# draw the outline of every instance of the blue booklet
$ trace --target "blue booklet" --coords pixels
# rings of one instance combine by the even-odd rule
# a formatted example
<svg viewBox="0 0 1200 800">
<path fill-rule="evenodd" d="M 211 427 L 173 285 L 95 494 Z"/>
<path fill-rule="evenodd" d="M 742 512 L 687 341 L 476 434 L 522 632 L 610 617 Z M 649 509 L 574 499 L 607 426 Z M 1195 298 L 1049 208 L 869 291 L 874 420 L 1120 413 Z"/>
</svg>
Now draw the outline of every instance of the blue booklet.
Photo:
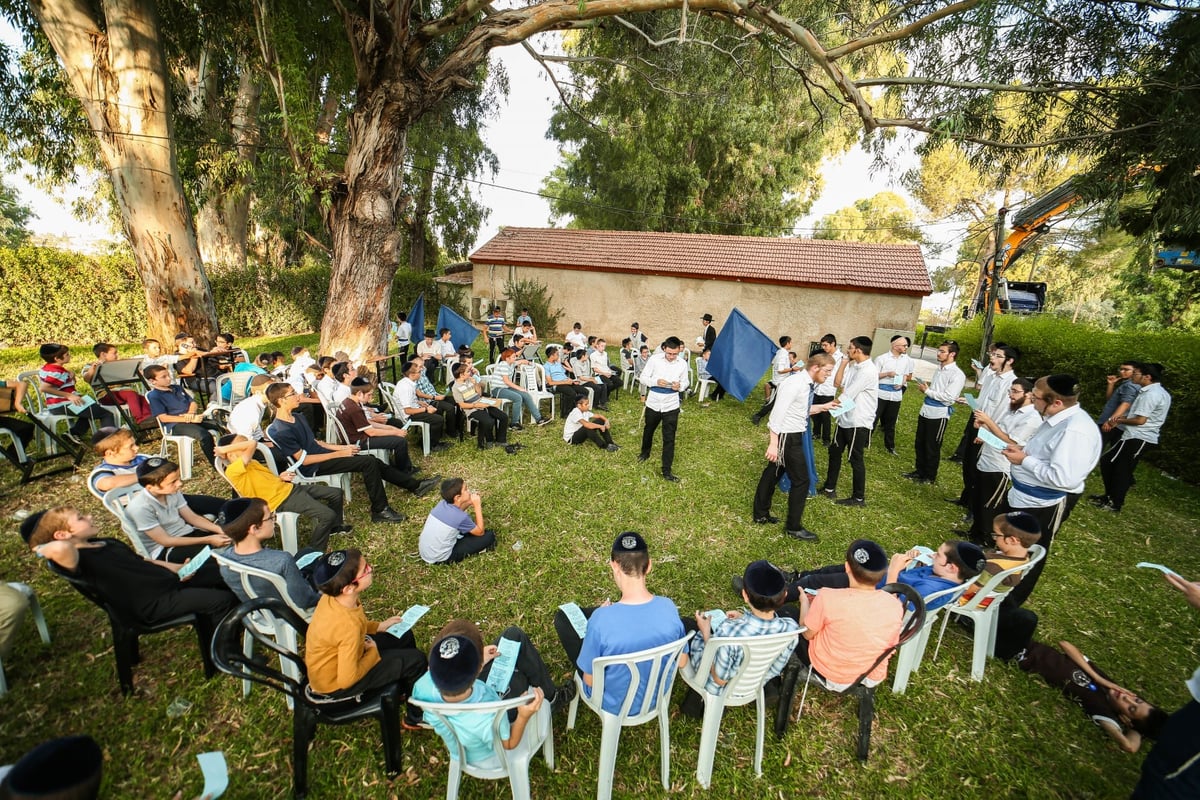
<svg viewBox="0 0 1200 800">
<path fill-rule="evenodd" d="M 498 643 L 498 654 L 491 664 L 491 668 L 486 683 L 502 697 L 508 690 L 515 667 L 520 648 L 520 642 L 501 637 Z"/>
<path fill-rule="evenodd" d="M 178 579 L 183 580 L 195 573 L 209 558 L 212 553 L 211 548 L 207 545 L 178 570 Z"/>
<path fill-rule="evenodd" d="M 588 622 L 580 607 L 575 602 L 567 602 L 559 607 L 566 615 L 580 639 L 584 638 L 586 634 Z"/>
<path fill-rule="evenodd" d="M 404 612 L 400 621 L 389 627 L 386 632 L 398 638 L 402 637 L 406 633 L 431 609 L 427 606 L 417 604 L 412 606 Z"/>
</svg>

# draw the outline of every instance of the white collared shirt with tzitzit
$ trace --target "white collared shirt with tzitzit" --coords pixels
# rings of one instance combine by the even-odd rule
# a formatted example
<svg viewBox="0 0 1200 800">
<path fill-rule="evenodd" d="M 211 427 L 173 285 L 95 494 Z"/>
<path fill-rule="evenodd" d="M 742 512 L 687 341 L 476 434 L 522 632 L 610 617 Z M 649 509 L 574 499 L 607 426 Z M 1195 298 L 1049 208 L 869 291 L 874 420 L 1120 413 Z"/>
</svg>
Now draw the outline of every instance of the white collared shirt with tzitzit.
<svg viewBox="0 0 1200 800">
<path fill-rule="evenodd" d="M 977 400 L 979 408 L 994 420 L 1001 416 L 1008 407 L 1010 402 L 1008 393 L 1017 376 L 1013 369 L 1003 373 L 997 373 L 988 369 L 980 382 Z"/>
<path fill-rule="evenodd" d="M 803 433 L 807 428 L 814 387 L 812 378 L 807 370 L 802 370 L 787 377 L 779 387 L 768 421 L 768 428 L 777 434 Z"/>
<path fill-rule="evenodd" d="M 1014 411 L 1007 409 L 997 418 L 993 418 L 1000 430 L 1019 446 L 1025 446 L 1033 435 L 1041 426 L 1042 420 L 1031 402 Z M 985 444 L 981 449 L 977 462 L 978 470 L 982 472 L 1010 474 L 1011 463 L 1004 457 L 1003 452 Z"/>
<path fill-rule="evenodd" d="M 843 375 L 843 386 L 841 395 L 843 399 L 850 398 L 855 406 L 837 419 L 838 426 L 844 428 L 872 428 L 876 417 L 877 405 L 878 369 L 876 364 L 868 358 L 860 362 L 852 361 L 846 365 Z"/>
<path fill-rule="evenodd" d="M 662 413 L 678 409 L 680 405 L 680 393 L 687 390 L 689 381 L 687 364 L 678 356 L 672 361 L 667 361 L 666 354 L 659 352 L 649 358 L 639 378 L 640 385 L 647 387 L 646 408 Z M 679 382 L 679 389 L 665 389 L 656 385 L 660 379 L 669 384 Z"/>
<path fill-rule="evenodd" d="M 816 386 L 816 396 L 821 397 L 831 397 L 836 394 L 835 377 L 840 365 L 847 357 L 841 350 L 835 350 L 831 356 L 834 359 L 833 368 L 828 378 Z"/>
<path fill-rule="evenodd" d="M 903 397 L 902 390 L 906 376 L 911 375 L 913 371 L 913 361 L 907 354 L 893 355 L 890 351 L 878 357 L 875 361 L 879 373 L 888 372 L 895 372 L 893 376 L 879 378 L 878 400 L 901 401 Z M 885 390 L 884 386 L 891 387 Z"/>
<path fill-rule="evenodd" d="M 1160 383 L 1152 383 L 1140 389 L 1129 409 L 1125 414 L 1126 418 L 1140 416 L 1146 418 L 1146 422 L 1141 425 L 1123 425 L 1117 426 L 1124 432 L 1123 439 L 1134 439 L 1157 445 L 1160 432 L 1169 412 L 1172 400 L 1171 396 Z"/>
<path fill-rule="evenodd" d="M 928 419 L 944 419 L 950 416 L 952 406 L 962 394 L 965 383 L 965 375 L 955 363 L 951 362 L 936 370 L 932 381 L 925 393 L 919 415 Z"/>
<path fill-rule="evenodd" d="M 1025 457 L 1021 464 L 1012 464 L 1010 474 L 1013 484 L 1008 496 L 1008 504 L 1014 508 L 1035 508 L 1055 505 L 1067 494 L 1077 494 L 1083 491 L 1086 479 L 1099 460 L 1102 443 L 1100 431 L 1088 414 L 1077 405 L 1065 409 L 1044 421 L 1024 447 Z"/>
</svg>

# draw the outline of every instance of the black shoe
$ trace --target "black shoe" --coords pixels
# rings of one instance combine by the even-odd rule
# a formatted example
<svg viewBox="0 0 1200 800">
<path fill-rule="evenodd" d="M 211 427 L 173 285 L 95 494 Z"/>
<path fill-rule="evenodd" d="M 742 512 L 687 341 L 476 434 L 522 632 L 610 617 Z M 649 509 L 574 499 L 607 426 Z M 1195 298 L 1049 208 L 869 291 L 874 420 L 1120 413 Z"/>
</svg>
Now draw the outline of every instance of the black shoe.
<svg viewBox="0 0 1200 800">
<path fill-rule="evenodd" d="M 450 449 L 449 443 L 443 442 L 431 446 L 430 451 L 432 453 L 440 452 L 444 452 Z"/>
<path fill-rule="evenodd" d="M 931 478 L 918 477 L 911 479 L 914 483 L 921 485 L 931 485 L 935 483 L 935 480 Z"/>
<path fill-rule="evenodd" d="M 1088 502 L 1094 506 L 1099 508 L 1103 508 L 1109 505 L 1110 501 L 1107 495 L 1093 495 L 1089 497 Z"/>
<path fill-rule="evenodd" d="M 897 456 L 898 454 L 895 448 L 886 448 L 886 450 L 889 454 L 893 456 Z"/>
<path fill-rule="evenodd" d="M 961 464 L 963 461 L 962 457 L 957 455 L 953 455 L 945 460 Z"/>
<path fill-rule="evenodd" d="M 974 515 L 969 512 L 963 515 L 961 519 L 962 523 L 969 525 L 973 524 L 974 520 Z"/>
<path fill-rule="evenodd" d="M 950 498 L 944 498 L 944 502 L 951 504 L 957 505 L 964 508 L 968 507 L 967 504 L 962 501 L 961 498 L 957 497 Z"/>
<path fill-rule="evenodd" d="M 413 495 L 417 497 L 423 497 L 435 488 L 438 484 L 441 477 L 440 475 L 435 475 L 421 481 L 413 491 Z"/>
<path fill-rule="evenodd" d="M 505 452 L 509 455 L 516 455 L 520 448 L 520 444 L 505 444 L 503 445 Z"/>
<path fill-rule="evenodd" d="M 639 462 L 644 462 L 648 460 L 649 456 L 646 454 L 639 454 L 637 458 L 638 463 Z"/>
<path fill-rule="evenodd" d="M 620 447 L 614 443 L 615 444 L 610 444 L 606 445 L 605 450 L 609 452 L 614 452 L 619 451 Z"/>
<path fill-rule="evenodd" d="M 733 589 L 734 593 L 740 596 L 744 588 L 744 580 L 742 576 L 733 576 L 731 580 L 731 588 Z"/>
<path fill-rule="evenodd" d="M 757 414 L 753 414 L 750 419 L 753 425 L 760 425 L 762 417 Z"/>
<path fill-rule="evenodd" d="M 807 541 L 819 541 L 818 535 L 803 527 L 798 530 L 785 530 L 785 534 L 790 537 L 798 540 Z"/>
<path fill-rule="evenodd" d="M 819 492 L 821 495 L 831 500 L 835 500 L 836 496 L 836 492 L 834 488 L 824 487 L 819 490 Z"/>
<path fill-rule="evenodd" d="M 339 526 L 336 526 L 331 529 L 331 534 L 348 534 L 352 532 L 354 527 L 353 525 L 343 525 Z"/>
<path fill-rule="evenodd" d="M 755 524 L 777 524 L 782 520 L 772 515 L 768 514 L 764 516 L 756 516 L 752 519 Z"/>
<path fill-rule="evenodd" d="M 537 427 L 543 427 L 552 423 L 553 422 L 552 418 L 548 417 L 543 417 L 535 423 Z"/>
<path fill-rule="evenodd" d="M 550 702 L 552 713 L 556 713 L 569 707 L 576 694 L 576 687 L 573 678 L 566 681 L 556 688 L 554 697 Z"/>
<path fill-rule="evenodd" d="M 921 478 L 920 472 L 913 471 L 911 472 L 902 473 L 901 477 L 911 481 L 915 481 Z"/>
<path fill-rule="evenodd" d="M 831 444 L 830 440 L 826 439 L 821 439 L 821 443 L 824 447 L 829 448 Z"/>
<path fill-rule="evenodd" d="M 835 501 L 836 505 L 848 507 L 866 507 L 865 499 L 851 497 Z"/>
<path fill-rule="evenodd" d="M 518 423 L 510 423 L 508 430 L 516 432 L 517 431 L 524 431 L 524 426 Z"/>
<path fill-rule="evenodd" d="M 385 507 L 381 512 L 372 513 L 371 518 L 373 522 L 382 522 L 399 523 L 403 522 L 408 518 L 404 514 L 397 512 L 389 507 Z"/>
<path fill-rule="evenodd" d="M 662 477 L 666 480 L 670 482 L 678 482 L 682 479 L 672 473 L 668 472 L 664 472 Z"/>
</svg>

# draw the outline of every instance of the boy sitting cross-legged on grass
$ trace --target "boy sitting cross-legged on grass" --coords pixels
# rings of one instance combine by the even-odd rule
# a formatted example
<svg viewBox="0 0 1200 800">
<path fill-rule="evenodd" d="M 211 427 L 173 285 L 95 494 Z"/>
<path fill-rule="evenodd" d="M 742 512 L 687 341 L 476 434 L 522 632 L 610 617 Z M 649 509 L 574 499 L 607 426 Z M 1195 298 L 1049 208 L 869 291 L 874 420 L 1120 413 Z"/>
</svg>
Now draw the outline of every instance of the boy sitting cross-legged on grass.
<svg viewBox="0 0 1200 800">
<path fill-rule="evenodd" d="M 331 552 L 319 559 L 314 570 L 313 579 L 321 594 L 306 634 L 305 659 L 311 691 L 329 697 L 313 699 L 346 700 L 367 691 L 399 683 L 407 697 L 415 681 L 426 671 L 426 656 L 417 648 L 411 630 L 398 638 L 386 630 L 402 620 L 398 615 L 380 622 L 368 621 L 359 598 L 373 583 L 372 568 L 360 551 L 350 549 Z M 419 726 L 421 713 L 416 707 L 410 707 L 403 725 L 410 730 Z"/>
<path fill-rule="evenodd" d="M 284 551 L 263 547 L 264 543 L 275 535 L 275 514 L 261 498 L 240 498 L 227 502 L 223 511 L 226 521 L 221 527 L 234 545 L 222 554 L 232 561 L 279 575 L 285 580 L 287 592 L 293 602 L 300 608 L 311 609 L 318 603 L 319 595 L 306 576 L 306 572 L 297 566 L 296 557 Z M 227 585 L 243 602 L 249 600 L 239 574 L 222 564 L 219 571 Z M 279 595 L 270 583 L 252 575 L 250 579 L 257 597 L 275 597 Z M 298 556 L 312 551 L 305 549 Z M 307 574 L 311 574 L 312 567 L 308 567 Z"/>
<path fill-rule="evenodd" d="M 613 453 L 621 448 L 613 442 L 610 430 L 610 421 L 605 416 L 593 414 L 590 410 L 590 401 L 588 395 L 584 394 L 576 398 L 576 407 L 569 414 L 564 425 L 563 440 L 570 444 L 581 444 L 585 441 L 590 441 L 600 448 Z"/>
<path fill-rule="evenodd" d="M 482 512 L 482 502 L 480 494 L 469 490 L 462 478 L 448 478 L 441 483 L 441 500 L 427 517 L 419 538 L 419 552 L 422 559 L 428 564 L 456 563 L 470 556 L 495 548 L 496 536 L 494 531 L 486 529 Z"/>
<path fill-rule="evenodd" d="M 529 719 L 540 712 L 548 713 L 544 700 L 555 710 L 564 707 L 574 695 L 574 683 L 569 681 L 556 688 L 551 674 L 539 653 L 523 630 L 515 626 L 507 628 L 495 644 L 485 646 L 479 627 L 467 620 L 451 620 L 436 636 L 431 646 L 428 672 L 419 679 L 413 689 L 413 698 L 426 702 L 474 704 L 493 702 L 523 695 L 532 690 L 530 701 L 509 712 L 508 718 L 501 723 L 500 733 L 504 749 L 511 750 L 519 746 Z M 493 713 L 456 715 L 449 719 L 453 735 L 464 747 L 467 762 L 482 768 L 496 766 L 493 749 Z M 500 638 L 519 643 L 515 666 L 506 690 L 501 692 L 487 683 L 499 651 Z M 424 720 L 450 744 L 450 732 L 435 714 L 426 711 Z M 450 747 L 451 758 L 456 758 L 455 748 Z"/>
<path fill-rule="evenodd" d="M 777 615 L 777 610 L 783 605 L 786 587 L 783 573 L 767 561 L 761 560 L 750 563 L 744 570 L 742 596 L 746 606 L 744 610 L 727 612 L 724 620 L 714 628 L 708 614 L 696 612 L 695 621 L 701 636 L 694 636 L 689 644 L 689 664 L 698 665 L 711 636 L 726 637 L 749 637 L 800 630 L 794 619 Z M 741 648 L 725 646 L 718 651 L 706 683 L 706 691 L 716 694 L 738 670 L 746 654 Z M 680 708 L 685 715 L 696 718 L 703 718 L 704 705 L 701 696 L 689 687 Z M 786 665 L 794 648 L 792 644 L 780 655 L 770 668 L 767 677 L 776 687 L 770 694 L 778 697 L 777 678 Z"/>
<path fill-rule="evenodd" d="M 207 545 L 214 548 L 227 546 L 231 542 L 217 524 L 196 513 L 189 508 L 182 493 L 178 465 L 166 459 L 154 456 L 137 467 L 137 478 L 143 490 L 132 495 L 126 510 L 149 557 L 175 563 L 182 563 L 196 555 Z M 208 569 L 211 565 L 206 563 L 201 569 Z"/>
<path fill-rule="evenodd" d="M 91 439 L 94 452 L 101 457 L 101 461 L 88 476 L 88 481 L 93 489 L 103 494 L 114 489 L 137 484 L 137 468 L 150 457 L 139 453 L 135 437 L 127 428 L 104 427 L 98 430 Z M 188 508 L 200 515 L 217 515 L 225 501 L 221 498 L 206 495 L 184 494 Z"/>
<path fill-rule="evenodd" d="M 343 523 L 343 490 L 318 483 L 296 485 L 291 483 L 294 474 L 286 471 L 277 475 L 267 467 L 252 459 L 258 447 L 255 442 L 241 435 L 230 434 L 220 438 L 216 450 L 217 454 L 229 460 L 224 474 L 240 496 L 262 498 L 273 512 L 294 512 L 311 520 L 314 526 L 309 539 L 309 548 L 322 552 L 328 548 L 330 533 L 349 533 L 354 527 Z"/>
<path fill-rule="evenodd" d="M 800 593 L 800 621 L 805 626 L 796 651 L 801 662 L 815 670 L 834 691 L 841 691 L 858 679 L 884 651 L 896 644 L 902 624 L 903 605 L 894 595 L 877 590 L 877 583 L 887 574 L 888 558 L 882 547 L 872 540 L 858 539 L 849 546 L 844 567 L 849 579 L 848 588 L 824 588 L 811 601 L 806 593 Z M 866 682 L 873 686 L 887 677 L 888 659 L 882 659 L 866 677 Z"/>
</svg>

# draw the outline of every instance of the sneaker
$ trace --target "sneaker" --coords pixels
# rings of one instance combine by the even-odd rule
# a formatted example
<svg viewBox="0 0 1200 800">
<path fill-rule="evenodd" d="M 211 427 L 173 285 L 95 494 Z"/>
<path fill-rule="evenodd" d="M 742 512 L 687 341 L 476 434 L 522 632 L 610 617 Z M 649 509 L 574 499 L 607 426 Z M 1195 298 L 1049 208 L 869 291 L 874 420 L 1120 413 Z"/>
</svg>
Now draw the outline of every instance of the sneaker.
<svg viewBox="0 0 1200 800">
<path fill-rule="evenodd" d="M 510 423 L 510 424 L 507 430 L 517 432 L 524 430 L 524 426 L 518 423 Z"/>
<path fill-rule="evenodd" d="M 637 458 L 638 463 L 643 462 L 644 462 L 648 460 L 649 456 L 645 454 L 639 454 Z"/>
<path fill-rule="evenodd" d="M 832 488 L 824 487 L 819 490 L 819 492 L 821 495 L 833 501 L 836 497 L 836 490 Z"/>
<path fill-rule="evenodd" d="M 539 427 L 543 427 L 552 423 L 552 419 L 548 417 L 543 417 L 535 422 L 536 426 Z"/>
<path fill-rule="evenodd" d="M 1103 508 L 1109 505 L 1109 499 L 1107 495 L 1093 495 L 1089 497 L 1089 503 L 1098 508 Z"/>
<path fill-rule="evenodd" d="M 835 501 L 836 505 L 847 507 L 866 507 L 865 499 L 851 497 Z"/>
<path fill-rule="evenodd" d="M 550 702 L 552 712 L 557 712 L 568 707 L 576 694 L 576 686 L 573 679 L 567 679 L 563 684 L 559 685 L 556 689 L 554 697 Z"/>
<path fill-rule="evenodd" d="M 761 422 L 761 417 L 757 413 L 751 416 L 750 420 L 752 424 L 758 426 Z"/>
<path fill-rule="evenodd" d="M 618 445 L 614 444 L 608 444 L 605 448 L 606 451 L 611 452 L 615 452 L 620 449 Z"/>
<path fill-rule="evenodd" d="M 668 472 L 664 472 L 662 477 L 666 480 L 670 482 L 680 482 L 680 478 L 672 473 Z"/>
</svg>

